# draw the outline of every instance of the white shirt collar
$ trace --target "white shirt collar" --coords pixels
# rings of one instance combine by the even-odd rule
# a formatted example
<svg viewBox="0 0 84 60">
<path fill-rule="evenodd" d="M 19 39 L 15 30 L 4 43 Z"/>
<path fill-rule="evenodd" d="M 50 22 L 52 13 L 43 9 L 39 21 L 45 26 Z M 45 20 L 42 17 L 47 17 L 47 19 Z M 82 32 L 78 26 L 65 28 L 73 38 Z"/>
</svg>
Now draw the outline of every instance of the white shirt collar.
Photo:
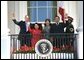
<svg viewBox="0 0 84 60">
<path fill-rule="evenodd" d="M 29 25 L 31 23 L 29 22 L 24 22 Z"/>
<path fill-rule="evenodd" d="M 56 24 L 60 24 L 58 23 L 60 22 L 56 23 Z"/>
</svg>

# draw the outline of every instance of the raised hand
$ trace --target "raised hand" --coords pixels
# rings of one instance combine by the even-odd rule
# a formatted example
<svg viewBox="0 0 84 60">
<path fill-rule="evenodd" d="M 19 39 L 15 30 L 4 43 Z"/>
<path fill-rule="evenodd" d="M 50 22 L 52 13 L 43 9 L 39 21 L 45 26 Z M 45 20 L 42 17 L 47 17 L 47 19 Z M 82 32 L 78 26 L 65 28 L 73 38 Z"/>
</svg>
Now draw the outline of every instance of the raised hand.
<svg viewBox="0 0 84 60">
<path fill-rule="evenodd" d="M 13 11 L 12 15 L 12 19 L 15 19 L 15 13 Z"/>
</svg>

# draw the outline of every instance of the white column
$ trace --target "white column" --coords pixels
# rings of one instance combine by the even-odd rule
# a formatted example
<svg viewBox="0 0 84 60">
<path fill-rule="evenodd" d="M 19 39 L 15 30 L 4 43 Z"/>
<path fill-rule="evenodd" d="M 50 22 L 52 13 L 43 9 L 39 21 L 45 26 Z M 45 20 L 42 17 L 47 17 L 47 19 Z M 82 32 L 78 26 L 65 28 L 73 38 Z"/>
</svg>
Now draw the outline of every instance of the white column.
<svg viewBox="0 0 84 60">
<path fill-rule="evenodd" d="M 10 34 L 14 34 L 15 32 L 15 25 L 12 20 L 12 15 L 15 10 L 15 1 L 9 1 L 7 2 L 8 6 L 8 27 L 10 30 Z M 11 27 L 12 27 L 12 28 L 11 29 Z"/>
<path fill-rule="evenodd" d="M 27 1 L 19 1 L 19 19 L 23 20 L 24 22 L 24 18 L 26 14 L 27 16 Z"/>
<path fill-rule="evenodd" d="M 15 11 L 15 17 L 17 21 L 18 21 L 22 20 L 20 19 L 20 15 L 19 10 L 20 12 L 19 5 L 19 1 L 15 1 L 15 5 L 14 10 L 15 8 L 14 13 Z M 20 28 L 19 26 L 15 24 L 15 28 L 14 26 L 15 30 L 15 33 L 13 34 L 19 34 Z"/>
<path fill-rule="evenodd" d="M 15 13 L 15 17 L 18 22 L 19 20 L 19 1 L 8 1 L 8 26 L 10 30 L 10 34 L 18 34 L 19 32 L 19 27 L 12 21 L 12 17 L 13 13 Z"/>
<path fill-rule="evenodd" d="M 7 7 L 8 9 L 7 5 L 7 1 L 1 1 L 1 59 L 9 59 L 10 57 L 10 37 L 8 35 L 9 30 L 8 27 L 8 11 Z"/>
<path fill-rule="evenodd" d="M 78 49 L 77 47 L 78 51 L 78 59 L 83 59 L 83 1 L 77 1 L 77 12 L 78 10 L 77 15 L 77 19 L 79 20 L 78 23 L 78 29 L 77 29 L 79 32 L 79 37 L 77 41 L 78 45 L 77 44 Z"/>
</svg>

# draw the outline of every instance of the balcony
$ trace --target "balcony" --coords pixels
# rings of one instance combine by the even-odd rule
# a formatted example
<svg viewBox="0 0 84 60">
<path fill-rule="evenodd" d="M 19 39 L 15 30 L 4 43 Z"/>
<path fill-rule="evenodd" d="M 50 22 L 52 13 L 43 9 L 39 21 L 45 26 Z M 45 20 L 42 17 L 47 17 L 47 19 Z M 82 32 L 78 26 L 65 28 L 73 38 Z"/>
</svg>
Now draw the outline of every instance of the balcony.
<svg viewBox="0 0 84 60">
<path fill-rule="evenodd" d="M 20 50 L 21 45 L 20 44 L 20 40 L 18 40 L 18 34 L 13 34 L 9 35 L 10 37 L 10 42 L 11 40 L 10 45 L 10 58 L 13 59 L 77 59 L 77 38 L 78 34 L 74 34 L 66 33 L 67 34 L 63 33 L 60 33 L 56 34 L 42 34 L 40 38 L 41 39 L 45 39 L 49 40 L 52 44 L 53 45 L 53 49 L 52 53 L 48 56 L 44 57 L 42 57 L 36 54 L 34 47 L 30 46 L 31 47 L 26 47 L 28 46 L 24 45 L 23 50 Z M 29 36 L 24 34 L 23 34 L 20 36 Z"/>
</svg>

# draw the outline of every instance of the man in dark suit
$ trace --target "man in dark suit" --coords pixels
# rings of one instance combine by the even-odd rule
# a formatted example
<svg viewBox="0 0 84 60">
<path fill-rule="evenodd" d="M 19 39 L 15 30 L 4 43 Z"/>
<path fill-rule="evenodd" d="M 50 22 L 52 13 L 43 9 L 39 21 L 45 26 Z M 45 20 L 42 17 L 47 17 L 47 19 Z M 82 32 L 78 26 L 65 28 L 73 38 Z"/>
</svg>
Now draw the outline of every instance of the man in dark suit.
<svg viewBox="0 0 84 60">
<path fill-rule="evenodd" d="M 62 46 L 63 46 L 64 42 L 62 39 L 64 31 L 64 29 L 67 25 L 66 21 L 63 23 L 59 23 L 60 19 L 60 17 L 59 16 L 55 16 L 55 21 L 54 19 L 55 23 L 51 25 L 50 30 L 52 40 L 53 39 L 53 46 L 59 48 Z M 52 37 L 53 37 L 53 38 L 52 38 Z"/>
<path fill-rule="evenodd" d="M 16 21 L 16 20 L 13 15 L 13 22 L 19 26 L 20 27 L 20 31 L 18 36 L 18 40 L 20 40 L 20 45 L 23 46 L 26 44 L 27 46 L 31 46 L 31 35 L 29 31 L 28 30 L 28 25 L 30 25 L 29 21 L 30 22 L 29 16 L 28 18 L 27 14 L 25 17 L 25 21 L 19 21 L 21 22 Z"/>
</svg>

